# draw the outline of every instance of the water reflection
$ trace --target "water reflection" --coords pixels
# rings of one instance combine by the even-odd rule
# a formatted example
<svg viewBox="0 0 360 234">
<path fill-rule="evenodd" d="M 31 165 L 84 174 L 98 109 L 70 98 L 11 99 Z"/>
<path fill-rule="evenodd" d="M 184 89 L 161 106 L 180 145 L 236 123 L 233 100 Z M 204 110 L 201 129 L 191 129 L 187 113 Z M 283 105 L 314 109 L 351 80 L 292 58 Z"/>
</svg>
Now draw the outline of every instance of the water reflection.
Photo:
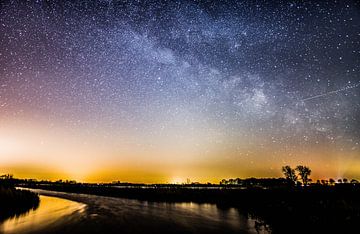
<svg viewBox="0 0 360 234">
<path fill-rule="evenodd" d="M 85 210 L 85 205 L 80 203 L 64 199 L 53 197 L 46 196 L 40 195 L 40 203 L 38 208 L 22 215 L 6 220 L 4 223 L 0 224 L 0 233 L 20 233 L 35 232 L 49 226 L 54 225 L 61 219 L 66 216 L 77 212 L 81 213 Z"/>
<path fill-rule="evenodd" d="M 189 202 L 179 203 L 173 203 L 143 202 L 143 206 L 147 208 L 140 210 L 142 214 L 150 216 L 158 216 L 162 218 L 168 219 L 172 217 L 177 224 L 192 229 L 200 229 L 204 228 L 209 229 L 214 229 L 214 230 L 223 228 L 231 230 L 244 230 L 251 231 L 254 221 L 248 219 L 242 215 L 235 208 L 223 209 L 219 209 L 216 205 L 210 204 L 201 204 Z"/>
<path fill-rule="evenodd" d="M 39 209 L 31 212 L 25 216 L 18 219 L 12 219 L 3 224 L 3 229 L 5 233 L 27 233 L 26 229 L 33 230 L 40 230 L 47 233 L 53 232 L 66 234 L 67 233 L 207 233 L 257 233 L 254 227 L 255 221 L 244 216 L 237 210 L 233 208 L 227 209 L 221 209 L 216 206 L 211 204 L 183 203 L 150 202 L 127 199 L 115 198 L 81 194 L 75 194 L 37 190 L 33 191 L 48 196 L 41 196 L 41 201 Z M 79 213 L 79 209 L 82 215 L 68 215 L 75 212 Z M 67 198 L 76 202 L 66 200 Z M 82 204 L 86 204 L 86 208 Z"/>
</svg>

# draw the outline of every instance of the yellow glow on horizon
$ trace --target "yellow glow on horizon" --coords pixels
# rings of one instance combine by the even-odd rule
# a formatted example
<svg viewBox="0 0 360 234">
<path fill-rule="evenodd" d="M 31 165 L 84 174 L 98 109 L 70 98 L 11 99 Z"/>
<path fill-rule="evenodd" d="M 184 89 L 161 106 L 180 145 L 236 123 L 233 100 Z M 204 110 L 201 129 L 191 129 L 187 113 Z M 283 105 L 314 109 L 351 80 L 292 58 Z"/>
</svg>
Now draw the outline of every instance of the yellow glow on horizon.
<svg viewBox="0 0 360 234">
<path fill-rule="evenodd" d="M 179 142 L 165 135 L 163 140 L 160 135 L 155 139 L 146 139 L 142 136 L 132 136 L 130 132 L 120 133 L 111 133 L 113 138 L 102 138 L 100 134 L 86 133 L 80 129 L 50 128 L 44 124 L 34 122 L 28 123 L 24 122 L 16 123 L 9 122 L 0 126 L 0 173 L 9 173 L 22 178 L 48 179 L 52 180 L 65 179 L 87 182 L 110 182 L 114 181 L 146 183 L 184 183 L 188 177 L 192 182 L 207 182 L 218 183 L 222 178 L 273 177 L 282 176 L 280 169 L 283 165 L 295 166 L 301 164 L 309 165 L 313 172 L 312 179 L 345 177 L 358 179 L 360 175 L 360 169 L 359 151 L 345 152 L 340 153 L 322 146 L 315 146 L 308 154 L 294 149 L 291 153 L 295 156 L 289 156 L 289 152 L 279 150 L 269 146 L 265 149 L 261 149 L 257 145 L 247 146 L 239 143 L 240 149 L 227 145 L 230 141 L 217 136 L 217 144 L 212 144 L 205 133 L 193 135 L 194 139 L 202 139 L 194 143 L 190 140 Z M 346 154 L 346 158 L 341 156 Z"/>
<path fill-rule="evenodd" d="M 185 183 L 185 180 L 181 178 L 173 178 L 170 180 L 170 184 L 181 184 Z"/>
</svg>

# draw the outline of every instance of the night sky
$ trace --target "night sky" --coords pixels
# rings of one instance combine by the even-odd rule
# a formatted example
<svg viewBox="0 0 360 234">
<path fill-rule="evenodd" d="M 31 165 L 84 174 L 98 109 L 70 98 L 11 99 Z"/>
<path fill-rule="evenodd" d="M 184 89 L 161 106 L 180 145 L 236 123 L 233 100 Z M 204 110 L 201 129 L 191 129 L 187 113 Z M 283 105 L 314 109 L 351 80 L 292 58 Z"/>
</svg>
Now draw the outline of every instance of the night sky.
<svg viewBox="0 0 360 234">
<path fill-rule="evenodd" d="M 12 173 L 16 176 L 46 179 L 71 178 L 84 181 L 181 182 L 189 178 L 193 181 L 216 182 L 223 178 L 238 177 L 276 177 L 281 175 L 281 165 L 306 164 L 313 170 L 313 178 L 360 178 L 360 4 L 355 1 L 275 1 L 166 1 L 0 1 L 0 172 Z"/>
</svg>

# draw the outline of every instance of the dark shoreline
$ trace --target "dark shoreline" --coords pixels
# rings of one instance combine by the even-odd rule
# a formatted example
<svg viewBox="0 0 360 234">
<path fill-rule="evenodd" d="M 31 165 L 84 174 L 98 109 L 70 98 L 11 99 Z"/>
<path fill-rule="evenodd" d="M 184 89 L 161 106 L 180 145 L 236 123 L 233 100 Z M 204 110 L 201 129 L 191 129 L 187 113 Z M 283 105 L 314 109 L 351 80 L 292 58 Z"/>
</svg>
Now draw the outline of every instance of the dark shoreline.
<svg viewBox="0 0 360 234">
<path fill-rule="evenodd" d="M 335 186 L 321 186 L 299 187 L 277 188 L 272 189 L 252 188 L 245 189 L 229 188 L 224 187 L 222 188 L 192 189 L 179 186 L 154 188 L 126 187 L 121 188 L 112 186 L 92 186 L 77 184 L 61 184 L 51 185 L 29 184 L 25 187 L 31 188 L 79 194 L 89 194 L 103 196 L 124 198 L 152 202 L 184 202 L 207 203 L 216 204 L 219 208 L 226 209 L 231 207 L 236 208 L 242 213 L 248 216 L 261 220 L 259 224 L 265 226 L 269 226 L 274 233 L 318 233 L 352 233 L 357 230 L 360 222 L 360 186 L 352 184 L 343 184 Z"/>
<path fill-rule="evenodd" d="M 38 195 L 30 191 L 16 189 L 12 187 L 0 187 L 0 222 L 12 217 L 18 216 L 24 214 L 33 209 L 36 209 L 39 205 L 40 200 Z"/>
</svg>

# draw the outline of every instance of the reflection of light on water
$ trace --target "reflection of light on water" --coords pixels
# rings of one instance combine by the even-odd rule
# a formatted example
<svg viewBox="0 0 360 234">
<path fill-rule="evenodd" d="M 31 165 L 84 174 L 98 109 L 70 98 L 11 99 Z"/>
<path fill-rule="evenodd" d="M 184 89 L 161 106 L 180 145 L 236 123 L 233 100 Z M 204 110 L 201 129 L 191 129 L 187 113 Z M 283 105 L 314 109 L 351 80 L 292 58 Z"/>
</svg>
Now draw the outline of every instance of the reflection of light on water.
<svg viewBox="0 0 360 234">
<path fill-rule="evenodd" d="M 223 209 L 219 209 L 216 205 L 212 204 L 198 204 L 191 202 L 186 202 L 184 203 L 175 203 L 174 206 L 178 209 L 182 209 L 188 212 L 199 215 L 199 218 L 204 218 L 210 221 L 219 222 L 224 222 L 231 226 L 236 227 L 240 227 L 242 223 L 239 223 L 239 220 L 243 220 L 244 219 L 235 208 Z"/>
<path fill-rule="evenodd" d="M 64 217 L 68 215 L 72 214 L 76 212 L 83 212 L 85 209 L 85 205 L 83 204 L 64 199 L 53 197 L 44 196 L 40 196 L 40 204 L 38 209 L 29 211 L 27 214 L 17 217 L 12 218 L 7 220 L 2 224 L 0 226 L 2 233 L 19 233 L 32 231 L 39 230 L 44 227 L 54 223 Z"/>
<path fill-rule="evenodd" d="M 209 229 L 217 230 L 224 227 L 239 231 L 243 230 L 247 233 L 256 233 L 254 226 L 254 220 L 249 220 L 236 209 L 234 208 L 220 209 L 217 205 L 208 203 L 200 204 L 192 202 L 169 203 L 153 202 L 155 203 L 147 202 L 142 202 L 142 213 L 154 215 L 164 219 L 171 218 L 176 221 L 176 224 L 182 226 L 190 226 L 196 230 L 196 227 L 205 227 Z M 155 210 L 157 211 L 155 213 L 151 212 Z"/>
</svg>

